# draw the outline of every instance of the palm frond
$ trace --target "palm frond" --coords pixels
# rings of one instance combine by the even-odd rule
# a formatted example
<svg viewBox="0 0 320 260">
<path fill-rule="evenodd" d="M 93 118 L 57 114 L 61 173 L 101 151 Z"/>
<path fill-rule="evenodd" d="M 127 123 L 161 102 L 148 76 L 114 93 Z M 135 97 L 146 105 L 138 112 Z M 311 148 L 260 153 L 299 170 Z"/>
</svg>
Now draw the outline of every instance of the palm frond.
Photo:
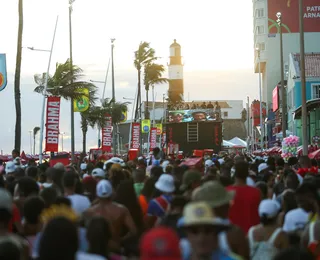
<svg viewBox="0 0 320 260">
<path fill-rule="evenodd" d="M 40 130 L 40 127 L 34 127 L 33 132 L 33 136 L 35 139 L 35 137 Z"/>
</svg>

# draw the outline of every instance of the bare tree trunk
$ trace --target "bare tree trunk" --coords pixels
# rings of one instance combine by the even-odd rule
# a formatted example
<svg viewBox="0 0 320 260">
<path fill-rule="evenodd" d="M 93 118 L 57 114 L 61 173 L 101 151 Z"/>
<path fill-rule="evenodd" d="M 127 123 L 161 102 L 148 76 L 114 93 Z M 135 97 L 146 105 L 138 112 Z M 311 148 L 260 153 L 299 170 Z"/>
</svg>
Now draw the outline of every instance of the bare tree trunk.
<svg viewBox="0 0 320 260">
<path fill-rule="evenodd" d="M 83 145 L 82 152 L 84 154 L 86 154 L 86 136 L 88 129 L 88 124 L 85 118 L 81 115 L 81 126 L 83 138 L 82 141 L 82 147 Z"/>
<path fill-rule="evenodd" d="M 138 87 L 137 100 L 136 104 L 135 117 L 135 121 L 137 121 L 139 117 L 139 108 L 140 104 L 141 92 L 141 70 L 138 70 L 138 84 L 137 89 Z"/>
<path fill-rule="evenodd" d="M 19 18 L 18 35 L 17 44 L 16 65 L 15 73 L 14 88 L 15 105 L 16 109 L 16 115 L 15 136 L 15 142 L 14 147 L 20 151 L 21 145 L 21 102 L 20 81 L 21 67 L 22 51 L 22 47 L 23 25 L 23 0 L 19 0 L 18 8 Z"/>
</svg>

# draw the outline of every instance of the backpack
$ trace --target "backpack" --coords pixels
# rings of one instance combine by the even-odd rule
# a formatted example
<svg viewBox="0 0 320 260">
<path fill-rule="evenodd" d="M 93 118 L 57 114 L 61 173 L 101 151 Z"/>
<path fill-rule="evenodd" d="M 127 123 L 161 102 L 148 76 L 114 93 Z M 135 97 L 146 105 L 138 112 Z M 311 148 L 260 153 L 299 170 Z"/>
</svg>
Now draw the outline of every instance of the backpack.
<svg viewBox="0 0 320 260">
<path fill-rule="evenodd" d="M 251 260 L 258 260 L 273 259 L 273 257 L 277 254 L 279 250 L 274 246 L 274 242 L 281 231 L 281 228 L 277 228 L 270 237 L 269 240 L 265 241 L 255 242 L 253 238 L 253 234 L 254 228 L 251 228 L 248 233 L 249 242 L 250 246 L 250 252 Z"/>
</svg>

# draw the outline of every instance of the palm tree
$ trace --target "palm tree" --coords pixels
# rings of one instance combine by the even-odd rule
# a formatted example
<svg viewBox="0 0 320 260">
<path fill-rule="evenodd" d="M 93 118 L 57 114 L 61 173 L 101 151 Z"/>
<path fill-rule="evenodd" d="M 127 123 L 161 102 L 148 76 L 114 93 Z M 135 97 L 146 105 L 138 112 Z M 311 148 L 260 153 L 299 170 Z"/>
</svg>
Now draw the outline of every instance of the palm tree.
<svg viewBox="0 0 320 260">
<path fill-rule="evenodd" d="M 35 154 L 35 148 L 36 140 L 36 136 L 40 129 L 40 127 L 34 127 L 33 132 L 33 141 L 34 145 L 33 146 L 33 154 Z"/>
<path fill-rule="evenodd" d="M 137 70 L 138 74 L 138 90 L 136 106 L 135 115 L 135 119 L 136 121 L 139 117 L 138 113 L 140 104 L 141 102 L 141 72 L 142 68 L 145 64 L 150 63 L 158 58 L 155 57 L 155 51 L 154 49 L 150 47 L 150 43 L 145 42 L 141 42 L 138 49 L 135 53 L 134 65 Z M 147 116 L 147 110 L 145 116 Z"/>
<path fill-rule="evenodd" d="M 15 72 L 14 89 L 15 102 L 16 114 L 15 135 L 15 143 L 14 145 L 15 149 L 20 150 L 21 144 L 21 100 L 20 83 L 21 67 L 22 47 L 23 25 L 23 0 L 19 0 L 18 7 L 19 18 L 18 35 L 17 45 L 16 64 Z"/>
<path fill-rule="evenodd" d="M 144 65 L 144 81 L 146 93 L 146 104 L 147 102 L 146 109 L 148 117 L 149 118 L 150 118 L 149 111 L 149 99 L 148 94 L 149 96 L 150 85 L 154 90 L 154 85 L 159 84 L 167 83 L 168 79 L 167 78 L 163 78 L 162 74 L 165 72 L 165 67 L 162 65 L 151 62 Z"/>
</svg>

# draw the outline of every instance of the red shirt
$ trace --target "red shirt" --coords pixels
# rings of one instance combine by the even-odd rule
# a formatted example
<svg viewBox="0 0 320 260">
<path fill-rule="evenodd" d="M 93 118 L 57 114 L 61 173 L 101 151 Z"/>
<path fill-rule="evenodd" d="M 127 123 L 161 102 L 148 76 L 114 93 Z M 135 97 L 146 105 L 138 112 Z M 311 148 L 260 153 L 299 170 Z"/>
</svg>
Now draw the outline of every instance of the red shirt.
<svg viewBox="0 0 320 260">
<path fill-rule="evenodd" d="M 13 204 L 12 217 L 9 223 L 9 225 L 8 229 L 10 233 L 13 232 L 13 227 L 14 223 L 19 222 L 21 222 L 20 212 L 19 211 L 15 204 Z"/>
<path fill-rule="evenodd" d="M 233 201 L 230 208 L 229 213 L 229 218 L 232 223 L 239 226 L 246 234 L 250 228 L 250 227 L 254 226 L 260 223 L 260 217 L 259 219 L 258 209 L 261 199 L 261 195 L 260 191 L 256 188 L 249 186 L 228 186 L 227 189 L 228 191 L 234 190 L 236 193 Z"/>
</svg>

